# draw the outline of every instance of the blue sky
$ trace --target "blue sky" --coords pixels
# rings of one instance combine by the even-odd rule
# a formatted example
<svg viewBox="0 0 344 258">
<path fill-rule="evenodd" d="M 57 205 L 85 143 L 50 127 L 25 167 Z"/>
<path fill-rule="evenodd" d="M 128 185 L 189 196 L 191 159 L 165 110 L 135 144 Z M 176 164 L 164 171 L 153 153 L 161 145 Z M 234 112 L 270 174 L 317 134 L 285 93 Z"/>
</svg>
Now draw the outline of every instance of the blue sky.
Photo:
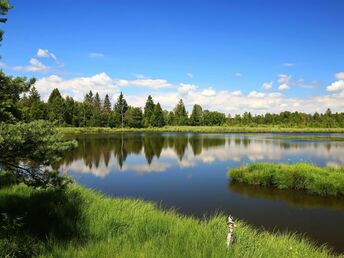
<svg viewBox="0 0 344 258">
<path fill-rule="evenodd" d="M 240 113 L 247 110 L 254 113 L 277 112 L 281 110 L 322 111 L 329 107 L 338 111 L 344 111 L 344 21 L 344 0 L 274 1 L 255 0 L 247 1 L 143 1 L 83 1 L 79 0 L 41 1 L 11 0 L 14 7 L 8 14 L 8 23 L 1 26 L 5 31 L 4 40 L 1 47 L 2 67 L 6 73 L 38 78 L 37 87 L 45 99 L 54 86 L 77 99 L 82 99 L 86 90 L 93 89 L 104 95 L 107 91 L 115 100 L 119 91 L 123 91 L 131 105 L 142 106 L 149 93 L 166 108 L 171 109 L 179 98 L 183 98 L 189 109 L 196 102 L 208 108 L 231 113 Z"/>
</svg>

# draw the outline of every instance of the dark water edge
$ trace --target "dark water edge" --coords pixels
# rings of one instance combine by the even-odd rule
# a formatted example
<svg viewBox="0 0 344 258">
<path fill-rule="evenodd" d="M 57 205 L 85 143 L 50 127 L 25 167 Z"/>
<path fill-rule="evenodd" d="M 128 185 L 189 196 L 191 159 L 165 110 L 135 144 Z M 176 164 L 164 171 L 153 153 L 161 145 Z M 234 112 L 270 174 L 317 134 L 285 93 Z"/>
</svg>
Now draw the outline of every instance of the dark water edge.
<svg viewBox="0 0 344 258">
<path fill-rule="evenodd" d="M 279 136 L 292 134 L 223 134 L 189 133 L 132 133 L 127 134 L 83 136 L 78 137 L 79 147 L 74 151 L 67 154 L 63 161 L 59 164 L 60 170 L 72 176 L 77 182 L 111 196 L 139 198 L 157 203 L 167 209 L 174 208 L 180 213 L 200 218 L 218 213 L 229 214 L 257 227 L 275 231 L 299 232 L 320 244 L 326 244 L 337 252 L 344 252 L 344 203 L 343 199 L 314 196 L 300 192 L 277 190 L 231 183 L 227 176 L 227 169 L 252 162 L 281 162 L 285 163 L 308 162 L 321 166 L 344 166 L 344 142 L 330 141 L 316 141 L 297 139 L 283 139 Z M 342 134 L 307 134 L 302 135 L 334 137 L 344 137 Z"/>
</svg>

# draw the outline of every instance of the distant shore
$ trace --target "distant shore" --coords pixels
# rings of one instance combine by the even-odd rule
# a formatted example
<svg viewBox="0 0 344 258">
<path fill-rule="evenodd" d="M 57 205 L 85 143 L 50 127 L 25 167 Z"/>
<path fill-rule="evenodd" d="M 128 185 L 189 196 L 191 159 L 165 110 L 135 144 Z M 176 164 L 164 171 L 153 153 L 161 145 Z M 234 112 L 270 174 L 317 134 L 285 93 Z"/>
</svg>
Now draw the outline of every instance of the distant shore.
<svg viewBox="0 0 344 258">
<path fill-rule="evenodd" d="M 344 133 L 344 128 L 299 128 L 277 127 L 241 127 L 219 126 L 167 126 L 159 128 L 120 128 L 98 127 L 59 127 L 58 129 L 61 133 L 66 134 L 109 134 L 116 133 L 139 132 L 186 132 L 209 133 Z"/>
</svg>

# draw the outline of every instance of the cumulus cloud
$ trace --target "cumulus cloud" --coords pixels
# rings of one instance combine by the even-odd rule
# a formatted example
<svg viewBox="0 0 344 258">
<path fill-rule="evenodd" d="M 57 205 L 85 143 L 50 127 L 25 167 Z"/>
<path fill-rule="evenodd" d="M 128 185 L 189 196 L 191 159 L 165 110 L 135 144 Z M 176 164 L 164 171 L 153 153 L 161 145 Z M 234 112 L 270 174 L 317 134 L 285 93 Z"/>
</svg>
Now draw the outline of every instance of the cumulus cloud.
<svg viewBox="0 0 344 258">
<path fill-rule="evenodd" d="M 265 82 L 262 84 L 262 88 L 266 90 L 271 89 L 273 84 L 273 82 Z"/>
<path fill-rule="evenodd" d="M 344 110 L 344 91 L 336 92 L 328 95 L 307 97 L 289 97 L 279 92 L 263 92 L 254 90 L 248 93 L 244 93 L 239 90 L 217 90 L 211 87 L 203 88 L 193 84 L 180 83 L 175 85 L 165 80 L 160 79 L 156 80 L 143 78 L 131 81 L 122 79 L 113 79 L 105 73 L 101 73 L 88 77 L 79 77 L 72 79 L 64 79 L 56 75 L 45 77 L 37 81 L 36 86 L 44 99 L 47 99 L 52 89 L 57 88 L 61 91 L 63 95 L 68 95 L 77 100 L 82 100 L 85 94 L 90 90 L 94 92 L 98 91 L 101 96 L 108 94 L 112 97 L 114 102 L 116 100 L 120 87 L 153 87 L 156 91 L 150 92 L 155 102 L 159 102 L 164 109 L 172 110 L 181 98 L 183 99 L 187 109 L 190 113 L 194 104 L 199 104 L 205 109 L 214 110 L 229 114 L 241 114 L 247 111 L 257 114 L 269 112 L 276 113 L 287 110 L 313 113 L 314 112 L 324 112 L 325 108 L 330 108 L 334 111 L 340 111 Z M 143 107 L 147 98 L 148 92 L 134 92 L 128 94 L 124 92 L 126 98 L 129 104 L 134 105 L 139 107 Z M 291 76 L 284 75 L 280 77 L 280 90 L 289 85 Z M 168 85 L 167 90 L 165 87 L 160 85 Z"/>
<path fill-rule="evenodd" d="M 62 95 L 66 95 L 70 96 L 79 101 L 83 100 L 85 94 L 92 90 L 93 92 L 97 92 L 104 97 L 106 93 L 112 96 L 114 100 L 119 91 L 118 87 L 113 79 L 109 77 L 106 73 L 101 73 L 88 77 L 79 77 L 71 79 L 64 79 L 57 75 L 53 75 L 39 79 L 35 85 L 39 91 L 43 99 L 47 99 L 54 88 L 57 88 L 61 91 Z"/>
<path fill-rule="evenodd" d="M 50 67 L 45 65 L 41 62 L 35 58 L 31 58 L 28 65 L 26 66 L 16 66 L 12 68 L 12 69 L 16 71 L 33 72 L 47 72 L 50 68 Z"/>
<path fill-rule="evenodd" d="M 193 74 L 190 72 L 188 72 L 187 75 L 189 78 L 193 78 Z"/>
<path fill-rule="evenodd" d="M 171 88 L 175 86 L 167 81 L 168 80 L 158 79 L 142 78 L 140 79 L 132 80 L 128 80 L 120 79 L 116 81 L 116 84 L 120 87 L 146 87 L 150 89 L 156 90 L 166 88 Z"/>
<path fill-rule="evenodd" d="M 216 95 L 216 91 L 212 89 L 214 88 L 210 87 L 205 89 L 201 92 L 202 95 L 208 97 L 212 97 Z"/>
<path fill-rule="evenodd" d="M 50 50 L 46 49 L 43 49 L 39 48 L 36 55 L 37 55 L 37 57 L 47 58 L 51 58 L 56 61 L 57 61 L 56 55 L 48 51 Z"/>
<path fill-rule="evenodd" d="M 326 87 L 327 91 L 335 91 L 344 90 L 344 80 L 339 80 L 334 82 L 330 85 Z"/>
<path fill-rule="evenodd" d="M 327 91 L 331 92 L 336 91 L 341 91 L 342 89 L 342 95 L 344 95 L 344 72 L 339 72 L 335 74 L 335 78 L 338 80 L 332 83 L 328 86 L 326 88 Z"/>
<path fill-rule="evenodd" d="M 91 54 L 90 52 L 88 56 L 91 58 L 100 58 L 104 57 L 104 54 L 102 53 L 96 52 L 92 52 Z"/>
<path fill-rule="evenodd" d="M 292 63 L 284 63 L 283 66 L 286 67 L 291 67 L 295 65 Z"/>
<path fill-rule="evenodd" d="M 242 75 L 240 72 L 236 72 L 234 75 L 234 76 L 239 77 L 243 76 Z"/>
</svg>

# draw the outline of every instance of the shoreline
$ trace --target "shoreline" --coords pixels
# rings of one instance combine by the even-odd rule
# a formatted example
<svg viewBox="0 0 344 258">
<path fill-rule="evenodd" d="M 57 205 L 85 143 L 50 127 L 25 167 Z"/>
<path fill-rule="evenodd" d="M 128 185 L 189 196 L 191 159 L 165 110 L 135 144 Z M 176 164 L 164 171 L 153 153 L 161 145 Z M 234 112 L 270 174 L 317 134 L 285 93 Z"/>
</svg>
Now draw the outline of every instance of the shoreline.
<svg viewBox="0 0 344 258">
<path fill-rule="evenodd" d="M 97 127 L 58 127 L 57 130 L 63 134 L 105 134 L 128 133 L 139 133 L 170 132 L 193 133 L 344 133 L 344 128 L 298 128 L 276 127 L 239 127 L 217 126 L 165 126 L 167 127 L 155 128 L 119 128 Z"/>
<path fill-rule="evenodd" d="M 161 257 L 167 254 L 172 257 L 295 257 L 334 257 L 338 256 L 329 248 L 317 244 L 298 234 L 291 233 L 271 232 L 253 227 L 239 220 L 235 220 L 234 240 L 228 248 L 226 244 L 227 229 L 226 216 L 221 214 L 204 220 L 200 220 L 193 217 L 181 215 L 172 210 L 163 210 L 154 203 L 137 199 L 109 197 L 80 185 L 76 184 L 69 186 L 66 192 L 56 192 L 49 190 L 37 190 L 21 185 L 0 189 L 1 205 L 4 210 L 10 209 L 14 202 L 20 206 L 12 216 L 18 216 L 25 214 L 34 220 L 25 221 L 22 227 L 22 233 L 12 235 L 11 243 L 2 243 L 4 247 L 20 248 L 11 251 L 20 251 L 34 256 L 47 257 L 63 256 L 68 257 L 75 257 L 94 256 L 108 257 L 115 253 L 119 256 Z M 29 237 L 35 246 L 11 245 L 12 242 L 19 244 Z M 51 235 L 45 240 L 38 237 L 47 233 Z M 32 217 L 33 214 L 40 214 L 40 217 Z"/>
</svg>

